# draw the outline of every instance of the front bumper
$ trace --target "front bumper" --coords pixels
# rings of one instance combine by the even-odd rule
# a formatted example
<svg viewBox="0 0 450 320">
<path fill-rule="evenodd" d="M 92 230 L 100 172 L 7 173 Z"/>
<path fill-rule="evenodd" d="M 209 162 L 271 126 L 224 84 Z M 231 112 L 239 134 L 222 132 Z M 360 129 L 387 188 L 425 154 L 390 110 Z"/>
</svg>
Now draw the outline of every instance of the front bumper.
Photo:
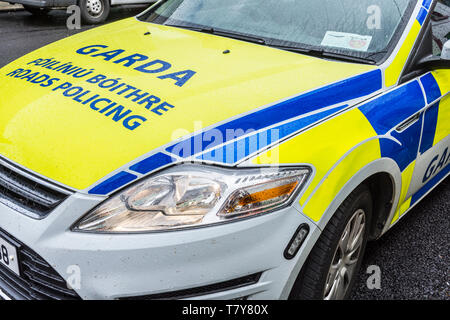
<svg viewBox="0 0 450 320">
<path fill-rule="evenodd" d="M 74 289 L 82 299 L 111 299 L 164 294 L 169 298 L 171 292 L 212 285 L 254 274 L 262 273 L 257 283 L 221 291 L 205 292 L 201 296 L 193 295 L 194 299 L 231 299 L 245 297 L 251 299 L 283 299 L 288 297 L 293 282 L 308 254 L 320 233 L 316 226 L 294 208 L 288 208 L 259 217 L 217 226 L 180 231 L 127 235 L 112 235 L 72 232 L 69 227 L 87 212 L 100 203 L 105 198 L 75 193 L 64 201 L 60 206 L 42 220 L 35 220 L 0 204 L 0 228 L 33 250 L 45 260 L 69 283 L 73 282 L 73 270 L 79 270 L 79 287 Z M 309 236 L 293 260 L 285 260 L 283 252 L 299 225 L 307 223 L 310 228 Z M 8 288 L 0 288 L 4 292 L 8 293 Z"/>
</svg>

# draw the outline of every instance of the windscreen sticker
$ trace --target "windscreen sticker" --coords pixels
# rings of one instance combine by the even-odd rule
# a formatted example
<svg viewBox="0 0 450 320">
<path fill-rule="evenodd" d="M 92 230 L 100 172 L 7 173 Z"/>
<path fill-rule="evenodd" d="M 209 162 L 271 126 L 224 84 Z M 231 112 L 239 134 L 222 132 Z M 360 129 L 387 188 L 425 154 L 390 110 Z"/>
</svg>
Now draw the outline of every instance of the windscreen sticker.
<svg viewBox="0 0 450 320">
<path fill-rule="evenodd" d="M 327 46 L 347 49 L 360 51 L 367 52 L 369 47 L 372 40 L 372 36 L 367 36 L 355 34 L 339 32 L 331 31 L 327 31 L 323 40 L 321 44 L 323 46 Z"/>
</svg>

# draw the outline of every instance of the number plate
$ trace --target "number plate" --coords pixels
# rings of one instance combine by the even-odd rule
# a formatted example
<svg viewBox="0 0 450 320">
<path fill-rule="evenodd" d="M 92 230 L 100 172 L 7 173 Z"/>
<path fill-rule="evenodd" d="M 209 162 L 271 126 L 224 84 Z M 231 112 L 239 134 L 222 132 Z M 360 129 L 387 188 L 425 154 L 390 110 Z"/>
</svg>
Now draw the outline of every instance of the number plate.
<svg viewBox="0 0 450 320">
<path fill-rule="evenodd" d="M 18 261 L 17 250 L 15 246 L 11 244 L 0 236 L 0 263 L 8 269 L 20 276 L 19 265 Z"/>
</svg>

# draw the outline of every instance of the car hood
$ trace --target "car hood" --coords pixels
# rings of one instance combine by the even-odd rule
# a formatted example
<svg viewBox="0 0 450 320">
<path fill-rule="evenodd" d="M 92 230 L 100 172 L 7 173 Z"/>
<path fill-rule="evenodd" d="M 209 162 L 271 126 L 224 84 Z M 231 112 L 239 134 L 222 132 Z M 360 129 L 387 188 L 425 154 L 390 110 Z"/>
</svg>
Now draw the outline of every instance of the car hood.
<svg viewBox="0 0 450 320">
<path fill-rule="evenodd" d="M 84 190 L 112 172 L 151 151 L 168 144 L 176 138 L 290 97 L 373 70 L 371 66 L 329 61 L 227 38 L 176 28 L 141 22 L 132 18 L 87 31 L 54 43 L 31 53 L 0 69 L 0 155 L 38 174 L 75 189 Z M 129 86 L 129 91 L 121 91 Z"/>
</svg>

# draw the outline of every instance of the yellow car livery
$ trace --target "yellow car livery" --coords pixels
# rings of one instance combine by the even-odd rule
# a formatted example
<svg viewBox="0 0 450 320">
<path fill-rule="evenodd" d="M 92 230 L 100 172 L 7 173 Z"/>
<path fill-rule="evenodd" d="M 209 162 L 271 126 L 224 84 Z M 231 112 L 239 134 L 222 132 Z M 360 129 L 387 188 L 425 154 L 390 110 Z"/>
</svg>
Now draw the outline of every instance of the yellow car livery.
<svg viewBox="0 0 450 320">
<path fill-rule="evenodd" d="M 9 299 L 343 299 L 349 296 L 367 241 L 379 238 L 423 197 L 450 174 L 450 41 L 433 53 L 433 33 L 430 18 L 437 1 L 427 0 L 298 1 L 216 0 L 166 0 L 158 2 L 137 17 L 99 27 L 59 41 L 28 54 L 0 69 L 0 297 Z"/>
</svg>

